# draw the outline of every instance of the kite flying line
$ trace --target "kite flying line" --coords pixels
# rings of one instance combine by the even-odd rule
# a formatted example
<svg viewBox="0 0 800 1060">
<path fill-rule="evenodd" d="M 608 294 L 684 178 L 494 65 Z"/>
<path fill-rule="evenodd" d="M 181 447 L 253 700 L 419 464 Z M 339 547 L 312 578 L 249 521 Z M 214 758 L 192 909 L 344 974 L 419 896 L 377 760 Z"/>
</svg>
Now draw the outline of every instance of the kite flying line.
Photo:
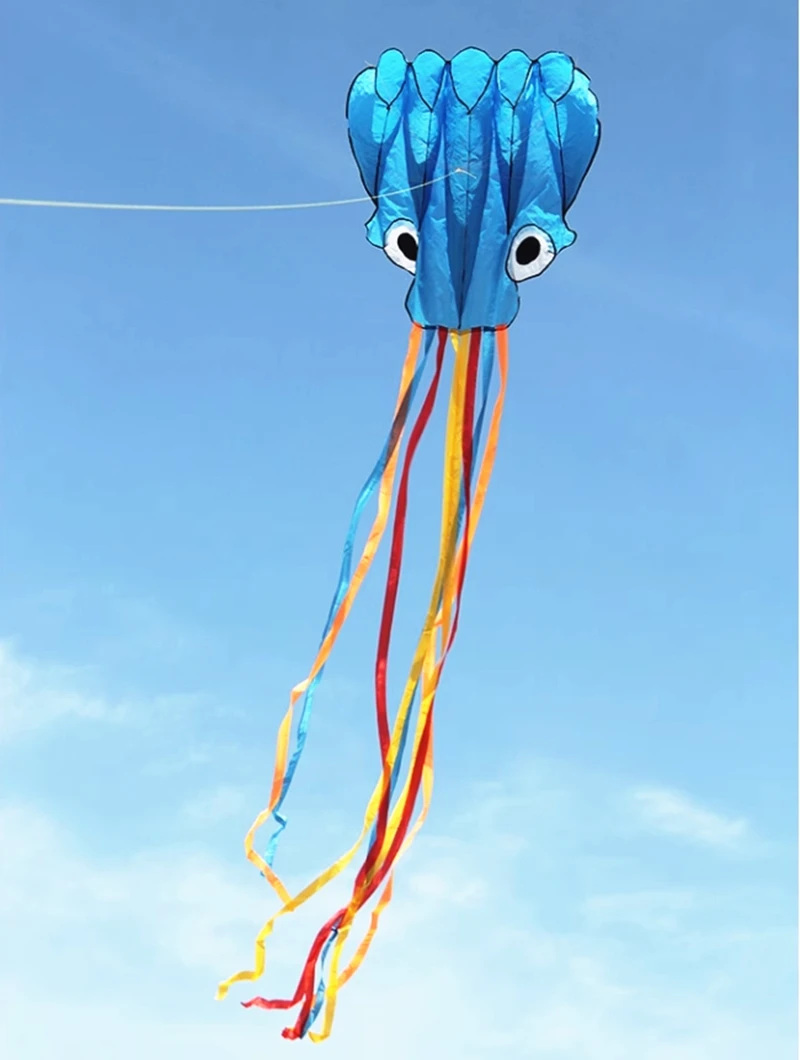
<svg viewBox="0 0 800 1060">
<path fill-rule="evenodd" d="M 187 213 L 236 213 L 273 212 L 325 208 L 359 204 L 402 195 L 425 188 L 456 175 L 473 176 L 466 169 L 457 168 L 451 172 L 439 177 L 399 190 L 381 193 L 375 196 L 363 196 L 334 200 L 292 203 L 265 204 L 217 205 L 119 203 L 36 199 L 0 197 L 0 206 L 90 210 Z"/>
</svg>

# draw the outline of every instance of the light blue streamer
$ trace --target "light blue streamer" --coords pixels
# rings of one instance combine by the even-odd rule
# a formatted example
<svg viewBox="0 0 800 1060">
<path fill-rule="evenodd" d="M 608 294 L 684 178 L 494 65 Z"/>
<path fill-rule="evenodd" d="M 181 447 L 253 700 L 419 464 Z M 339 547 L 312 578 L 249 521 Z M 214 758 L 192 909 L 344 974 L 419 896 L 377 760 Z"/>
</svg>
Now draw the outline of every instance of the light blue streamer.
<svg viewBox="0 0 800 1060">
<path fill-rule="evenodd" d="M 299 1038 L 304 1038 L 315 1022 L 323 1005 L 326 986 L 323 971 L 328 952 L 331 946 L 338 934 L 338 928 L 334 928 L 331 932 L 330 936 L 323 948 L 320 959 L 321 963 L 321 968 L 320 977 L 313 1004 Z"/>
<path fill-rule="evenodd" d="M 359 493 L 354 509 L 344 547 L 338 584 L 330 608 L 320 644 L 324 641 L 330 629 L 337 611 L 349 587 L 355 538 L 363 510 L 379 484 L 391 455 L 393 429 L 373 470 Z M 298 724 L 294 750 L 288 764 L 279 799 L 272 815 L 278 826 L 268 842 L 264 857 L 267 864 L 272 867 L 280 837 L 286 827 L 288 819 L 279 812 L 287 795 L 306 742 L 312 711 L 315 691 L 322 678 L 325 668 L 324 664 L 307 688 L 303 701 Z M 426 366 L 429 354 L 437 334 L 436 329 L 426 329 L 422 355 L 409 387 L 406 415 L 407 416 Z"/>
</svg>

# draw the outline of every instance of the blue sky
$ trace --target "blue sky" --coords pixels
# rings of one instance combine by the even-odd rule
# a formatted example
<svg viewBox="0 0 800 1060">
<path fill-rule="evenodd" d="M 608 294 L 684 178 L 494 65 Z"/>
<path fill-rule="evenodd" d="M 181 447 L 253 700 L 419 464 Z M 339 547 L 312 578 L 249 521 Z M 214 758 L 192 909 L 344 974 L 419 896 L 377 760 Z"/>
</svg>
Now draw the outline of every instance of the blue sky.
<svg viewBox="0 0 800 1060">
<path fill-rule="evenodd" d="M 796 679 L 795 13 L 791 4 L 645 3 L 623 0 L 487 5 L 470 0 L 290 2 L 5 0 L 0 194 L 20 197 L 169 202 L 288 202 L 360 195 L 343 120 L 350 79 L 385 48 L 567 50 L 594 80 L 605 128 L 600 153 L 570 217 L 579 239 L 541 280 L 527 284 L 511 338 L 511 381 L 498 463 L 470 567 L 460 633 L 438 701 L 437 791 L 427 827 L 400 870 L 398 894 L 364 970 L 344 991 L 329 1057 L 363 1056 L 378 1038 L 383 1057 L 529 1057 L 541 1060 L 787 1060 L 795 1054 Z M 201 217 L 2 209 L 2 569 L 0 585 L 0 1018 L 13 1060 L 94 1056 L 220 1058 L 303 1047 L 279 1039 L 283 1018 L 212 1002 L 216 981 L 248 962 L 254 933 L 272 906 L 241 852 L 241 836 L 267 795 L 275 729 L 292 684 L 306 675 L 329 603 L 351 504 L 385 437 L 407 334 L 404 276 L 365 242 L 366 206 L 302 213 Z M 370 685 L 381 571 L 363 592 L 318 698 L 312 737 L 293 794 L 279 868 L 298 884 L 350 841 L 377 769 Z M 440 453 L 435 435 L 417 463 L 396 671 L 416 629 L 430 574 Z M 264 991 L 285 993 L 329 898 L 278 934 Z"/>
</svg>

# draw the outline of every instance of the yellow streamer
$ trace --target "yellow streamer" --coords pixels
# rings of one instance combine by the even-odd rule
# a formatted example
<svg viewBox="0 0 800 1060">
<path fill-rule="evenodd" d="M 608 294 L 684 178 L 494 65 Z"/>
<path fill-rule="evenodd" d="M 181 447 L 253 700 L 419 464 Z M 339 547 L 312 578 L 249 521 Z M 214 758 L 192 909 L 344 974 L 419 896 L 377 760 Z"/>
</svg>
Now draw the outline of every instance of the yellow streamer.
<svg viewBox="0 0 800 1060">
<path fill-rule="evenodd" d="M 307 678 L 291 690 L 288 709 L 279 727 L 272 787 L 268 806 L 257 816 L 247 833 L 244 842 L 246 858 L 259 869 L 285 904 L 292 899 L 279 877 L 254 848 L 255 835 L 272 814 L 279 800 L 288 762 L 288 753 L 294 709 L 299 698 L 303 695 L 326 662 L 375 556 L 387 524 L 400 449 L 400 437 L 384 469 L 378 492 L 378 510 L 360 558 L 347 591 L 340 604 L 328 633 L 322 643 Z M 413 324 L 394 412 L 395 417 L 410 385 L 418 357 L 423 331 L 419 325 Z"/>
<path fill-rule="evenodd" d="M 481 514 L 495 462 L 506 392 L 508 369 L 507 329 L 500 329 L 495 333 L 499 371 L 499 389 L 494 405 L 472 505 L 472 516 L 466 538 L 461 538 L 455 565 L 451 572 L 456 574 L 456 579 L 451 578 L 453 597 L 457 584 L 457 573 L 460 569 L 463 550 L 471 547 Z M 330 979 L 326 994 L 325 1014 L 321 1032 L 309 1032 L 309 1038 L 316 1043 L 329 1037 L 332 1027 L 338 990 L 349 980 L 364 960 L 379 925 L 380 916 L 392 898 L 394 868 L 371 916 L 369 929 L 346 969 L 335 979 L 332 959 Z M 395 864 L 410 847 L 424 822 L 430 806 L 433 783 L 433 746 L 431 741 L 423 771 L 423 802 L 419 816 L 397 855 Z M 442 646 L 447 644 L 451 628 L 451 610 L 446 610 L 444 604 L 437 615 L 437 625 L 441 625 Z M 440 656 L 435 674 L 431 669 L 423 676 L 423 701 L 428 688 L 434 694 L 443 660 Z M 429 652 L 425 661 L 432 667 L 432 656 Z M 448 621 L 443 621 L 446 612 Z M 448 431 L 448 443 L 451 437 Z"/>
<path fill-rule="evenodd" d="M 256 938 L 254 966 L 252 970 L 241 970 L 219 985 L 216 996 L 219 1001 L 225 997 L 231 985 L 236 982 L 257 980 L 262 975 L 265 967 L 265 941 L 272 933 L 278 918 L 299 908 L 338 875 L 351 863 L 377 818 L 378 810 L 383 796 L 384 776 L 383 772 L 370 797 L 360 835 L 351 848 L 295 896 L 281 900 L 285 903 L 264 925 Z M 396 718 L 386 762 L 388 773 L 392 769 L 398 754 L 404 726 L 412 704 L 414 685 L 419 678 L 426 651 L 427 639 L 436 628 L 430 615 L 413 663 L 410 680 L 411 694 L 408 685 Z M 432 609 L 440 597 L 445 572 L 441 561 L 433 594 Z M 415 753 L 420 739 L 424 722 L 424 717 L 418 723 L 414 741 Z M 252 835 L 259 824 L 258 820 L 248 835 Z M 261 815 L 262 823 L 268 816 L 266 811 Z M 401 799 L 408 791 L 407 781 Z M 461 369 L 462 374 L 466 367 L 465 363 Z M 457 362 L 456 373 L 460 370 Z"/>
<path fill-rule="evenodd" d="M 437 635 L 442 629 L 442 615 L 446 615 L 449 628 L 456 594 L 459 570 L 457 562 L 458 513 L 463 475 L 463 455 L 462 442 L 467 368 L 470 339 L 469 332 L 450 334 L 456 354 L 446 430 L 440 556 L 435 587 L 418 646 L 415 661 L 422 655 L 423 664 L 435 656 Z M 325 993 L 325 1011 L 322 1030 L 312 1036 L 315 1042 L 330 1036 L 341 981 L 338 972 L 342 951 L 356 916 L 362 906 L 365 892 L 387 856 L 408 805 L 411 771 L 419 753 L 419 747 L 433 703 L 444 660 L 442 656 L 433 670 L 428 669 L 429 687 L 423 690 L 407 781 L 391 816 L 379 856 L 372 871 L 360 886 L 356 887 L 338 930 L 331 958 L 329 982 Z M 392 891 L 389 882 L 371 919 L 371 928 L 362 953 L 360 947 L 349 969 L 351 975 L 359 965 L 375 933 L 380 915 L 390 900 Z M 413 665 L 401 702 L 401 712 L 406 702 L 412 702 L 419 674 Z M 422 823 L 419 819 L 395 857 L 395 865 L 417 833 Z M 428 771 L 427 782 L 432 791 L 432 770 Z M 443 639 L 443 653 L 447 642 Z"/>
<path fill-rule="evenodd" d="M 497 331 L 497 348 L 500 371 L 500 389 L 496 400 L 473 503 L 473 514 L 467 539 L 459 543 L 455 567 L 451 550 L 447 549 L 448 556 L 441 556 L 432 596 L 434 601 L 442 601 L 432 621 L 428 615 L 412 665 L 408 683 L 394 725 L 387 761 L 390 771 L 397 757 L 401 736 L 413 697 L 413 689 L 423 670 L 422 702 L 414 740 L 414 758 L 418 752 L 421 735 L 431 706 L 442 662 L 434 664 L 435 650 L 431 649 L 438 631 L 444 645 L 449 637 L 451 607 L 444 604 L 454 598 L 453 571 L 460 567 L 462 549 L 470 547 L 478 524 L 495 458 L 507 379 L 507 336 L 504 329 Z M 284 903 L 281 909 L 266 922 L 256 939 L 254 969 L 236 973 L 218 987 L 217 998 L 222 999 L 234 982 L 255 980 L 262 975 L 265 967 L 265 943 L 279 918 L 301 906 L 349 865 L 375 821 L 383 792 L 384 774 L 370 797 L 361 833 L 356 842 L 342 857 L 291 899 L 284 888 L 281 898 Z M 335 998 L 339 988 L 352 976 L 362 962 L 376 931 L 381 913 L 391 899 L 393 879 L 391 875 L 371 918 L 370 929 L 347 968 L 339 975 L 331 974 L 328 1002 L 322 1033 L 309 1035 L 315 1042 L 329 1036 L 335 1009 Z M 419 816 L 397 855 L 398 859 L 411 845 L 427 814 L 432 794 L 433 776 L 433 749 L 430 745 L 423 770 L 423 802 Z M 395 834 L 409 791 L 408 778 L 391 818 L 387 839 Z M 252 849 L 252 836 L 269 815 L 270 809 L 259 817 L 248 835 L 250 842 L 248 857 L 261 868 L 264 862 Z M 457 357 L 452 390 L 458 386 L 459 369 L 464 370 Z M 447 493 L 442 509 L 453 510 L 453 498 Z M 318 671 L 318 666 L 298 689 L 303 692 Z M 451 476 L 446 476 L 445 487 L 453 485 Z M 337 952 L 345 940 L 337 938 Z M 460 486 L 460 472 L 454 480 Z M 385 840 L 382 851 L 389 849 Z M 459 496 L 456 491 L 455 512 Z"/>
<path fill-rule="evenodd" d="M 386 468 L 380 489 L 378 513 L 348 591 L 343 599 L 329 633 L 323 642 L 307 679 L 292 689 L 289 707 L 280 727 L 272 792 L 269 806 L 259 814 L 245 837 L 245 849 L 248 860 L 263 872 L 284 904 L 264 925 L 256 938 L 254 968 L 234 974 L 218 986 L 216 1000 L 223 1000 L 234 983 L 259 979 L 265 966 L 265 942 L 271 933 L 278 918 L 297 909 L 341 872 L 353 859 L 369 828 L 366 824 L 359 839 L 342 857 L 295 896 L 291 896 L 282 883 L 254 848 L 254 838 L 257 831 L 269 818 L 277 802 L 288 758 L 288 745 L 294 706 L 299 696 L 303 694 L 329 656 L 335 637 L 349 612 L 356 594 L 373 559 L 387 522 L 399 449 L 399 444 Z M 412 329 L 396 410 L 399 406 L 412 376 L 424 330 L 415 324 Z M 380 783 L 374 791 L 367 812 L 375 819 L 380 801 Z M 390 749 L 391 761 L 396 757 L 400 742 L 401 728 L 396 725 Z"/>
</svg>

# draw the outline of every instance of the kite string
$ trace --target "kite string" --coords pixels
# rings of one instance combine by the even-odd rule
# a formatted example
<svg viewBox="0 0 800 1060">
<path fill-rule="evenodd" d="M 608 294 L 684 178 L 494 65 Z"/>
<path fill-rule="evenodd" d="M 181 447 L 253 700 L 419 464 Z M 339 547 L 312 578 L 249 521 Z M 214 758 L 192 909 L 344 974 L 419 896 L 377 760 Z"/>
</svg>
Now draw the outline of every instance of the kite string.
<svg viewBox="0 0 800 1060">
<path fill-rule="evenodd" d="M 0 197 L 0 206 L 107 211 L 193 213 L 227 213 L 282 212 L 295 210 L 320 209 L 373 202 L 410 193 L 458 175 L 472 176 L 467 170 L 459 167 L 451 172 L 409 187 L 378 194 L 340 199 L 293 203 L 228 205 L 216 204 L 211 205 L 122 203 L 58 200 L 5 197 Z"/>
</svg>

